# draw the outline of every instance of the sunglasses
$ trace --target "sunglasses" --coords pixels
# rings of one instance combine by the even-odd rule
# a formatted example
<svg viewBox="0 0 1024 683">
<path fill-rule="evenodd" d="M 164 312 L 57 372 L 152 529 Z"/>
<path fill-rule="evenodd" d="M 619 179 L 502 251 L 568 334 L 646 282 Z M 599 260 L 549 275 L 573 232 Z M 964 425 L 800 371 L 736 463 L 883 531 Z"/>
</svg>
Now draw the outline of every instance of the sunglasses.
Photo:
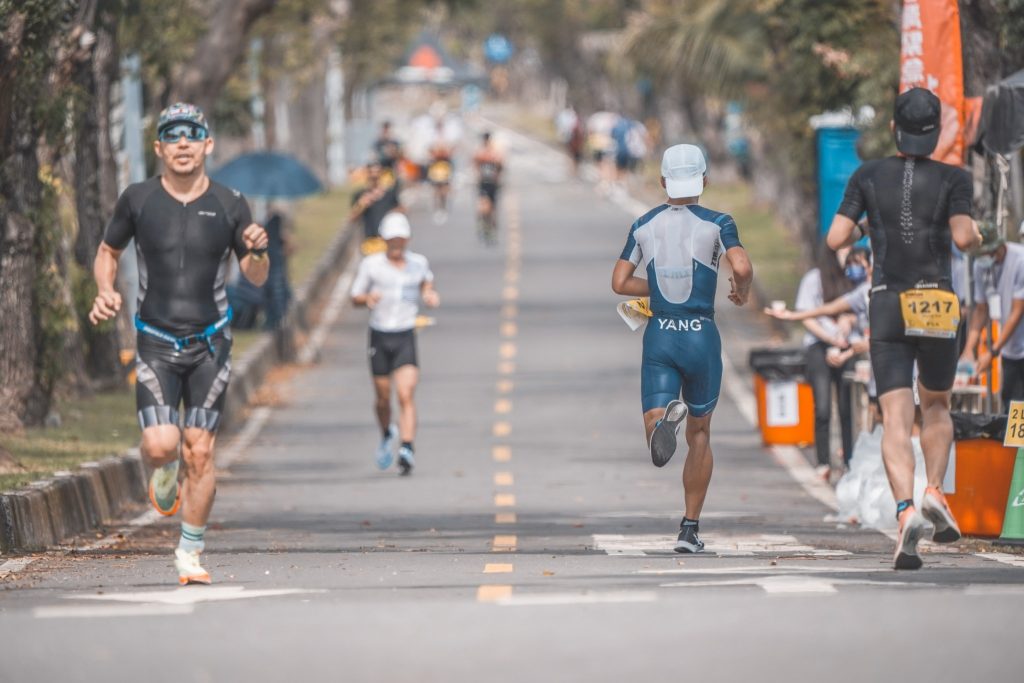
<svg viewBox="0 0 1024 683">
<path fill-rule="evenodd" d="M 175 143 L 183 136 L 190 142 L 196 142 L 205 140 L 208 136 L 208 131 L 204 128 L 199 126 L 187 124 L 179 124 L 167 128 L 159 133 L 158 138 L 162 143 Z"/>
</svg>

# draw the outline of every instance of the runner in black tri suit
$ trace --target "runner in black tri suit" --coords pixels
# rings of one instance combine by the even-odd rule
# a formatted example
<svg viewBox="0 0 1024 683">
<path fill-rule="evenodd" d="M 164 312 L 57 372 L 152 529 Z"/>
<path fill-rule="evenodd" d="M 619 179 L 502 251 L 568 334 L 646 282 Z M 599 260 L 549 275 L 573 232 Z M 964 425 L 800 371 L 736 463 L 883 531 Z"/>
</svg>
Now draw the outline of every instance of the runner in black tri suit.
<svg viewBox="0 0 1024 683">
<path fill-rule="evenodd" d="M 895 569 L 916 569 L 922 565 L 916 546 L 924 533 L 924 519 L 913 502 L 914 459 L 910 436 L 914 420 L 913 367 L 918 362 L 920 407 L 923 421 L 921 443 L 925 456 L 928 484 L 920 509 L 936 529 L 932 540 L 951 543 L 961 536 L 941 490 L 953 436 L 949 412 L 951 393 L 959 352 L 958 337 L 962 331 L 959 301 L 952 289 L 951 250 L 953 242 L 964 252 L 980 244 L 980 235 L 972 219 L 972 184 L 969 174 L 962 169 L 926 158 L 934 151 L 940 131 L 941 108 L 938 98 L 927 90 L 914 88 L 896 98 L 893 127 L 899 155 L 865 163 L 853 174 L 826 241 L 833 250 L 849 245 L 860 236 L 856 222 L 866 211 L 875 260 L 870 301 L 870 354 L 883 414 L 883 459 L 897 505 L 899 534 L 894 562 Z"/>
<path fill-rule="evenodd" d="M 243 275 L 259 286 L 268 276 L 267 239 L 264 229 L 253 223 L 247 201 L 237 192 L 207 178 L 204 163 L 213 146 L 204 115 L 196 106 L 178 103 L 161 112 L 155 151 L 164 163 L 165 174 L 128 187 L 118 201 L 93 266 L 99 291 L 89 317 L 94 324 L 115 317 L 122 303 L 114 286 L 120 255 L 134 237 L 139 269 L 139 300 L 135 326 L 138 331 L 136 369 L 137 408 L 142 434 L 141 451 L 154 470 L 149 485 L 150 500 L 161 514 L 172 516 L 183 502 L 182 533 L 175 559 L 180 583 L 210 583 L 210 576 L 198 563 L 215 488 L 213 448 L 231 369 L 230 311 L 225 286 L 232 254 L 238 257 Z M 186 487 L 178 484 L 179 443 L 185 464 Z M 183 444 L 179 424 L 184 424 Z M 183 402 L 184 416 L 178 413 Z"/>
<path fill-rule="evenodd" d="M 481 146 L 474 155 L 474 162 L 478 176 L 478 189 L 479 193 L 478 212 L 478 231 L 482 240 L 489 244 L 493 244 L 495 240 L 496 220 L 496 208 L 501 176 L 504 168 L 504 162 L 502 154 L 493 143 L 491 134 L 486 132 L 481 135 Z"/>
</svg>

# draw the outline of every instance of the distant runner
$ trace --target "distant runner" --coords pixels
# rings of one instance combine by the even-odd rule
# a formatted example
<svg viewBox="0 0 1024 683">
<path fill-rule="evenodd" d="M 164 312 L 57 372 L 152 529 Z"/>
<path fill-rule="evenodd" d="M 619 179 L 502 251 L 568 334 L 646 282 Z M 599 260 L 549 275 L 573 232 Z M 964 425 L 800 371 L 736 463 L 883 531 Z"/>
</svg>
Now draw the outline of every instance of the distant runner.
<svg viewBox="0 0 1024 683">
<path fill-rule="evenodd" d="M 372 253 L 383 250 L 384 246 L 379 238 L 379 227 L 385 215 L 394 210 L 401 210 L 398 188 L 392 179 L 385 177 L 380 160 L 373 159 L 367 166 L 367 185 L 355 193 L 352 199 L 352 209 L 349 216 L 349 222 L 361 221 L 363 229 L 363 237 L 362 250 L 364 254 Z"/>
<path fill-rule="evenodd" d="M 474 163 L 477 171 L 479 196 L 478 209 L 478 231 L 482 240 L 488 244 L 493 244 L 496 239 L 496 209 L 501 177 L 504 169 L 504 163 L 502 154 L 493 143 L 490 132 L 484 132 L 481 137 L 481 145 L 474 156 Z"/>
<path fill-rule="evenodd" d="M 375 411 L 383 437 L 375 455 L 377 466 L 383 471 L 393 463 L 395 442 L 399 438 L 398 463 L 403 475 L 410 474 L 415 464 L 414 447 L 417 419 L 414 397 L 419 377 L 415 328 L 420 298 L 427 307 L 438 307 L 441 299 L 433 286 L 433 276 L 425 256 L 406 250 L 412 233 L 405 214 L 394 212 L 387 215 L 381 223 L 380 237 L 387 242 L 387 251 L 368 256 L 361 262 L 351 290 L 352 304 L 370 308 L 369 358 L 376 396 Z M 391 394 L 393 383 L 398 400 L 399 412 L 398 426 L 392 424 Z"/>
<path fill-rule="evenodd" d="M 713 317 L 720 259 L 723 251 L 732 269 L 730 301 L 739 306 L 746 304 L 753 276 L 751 263 L 740 242 L 736 225 L 731 216 L 701 206 L 697 203 L 707 183 L 705 159 L 699 147 L 680 144 L 666 149 L 661 166 L 662 184 L 670 199 L 635 221 L 612 275 L 612 290 L 621 295 L 650 298 L 651 317 L 644 335 L 641 385 L 644 426 L 653 463 L 662 468 L 676 451 L 678 429 L 686 417 L 686 440 L 689 451 L 683 470 L 685 510 L 675 549 L 679 553 L 703 552 L 704 545 L 699 536 L 699 519 L 712 474 L 713 456 L 710 444 L 710 421 L 719 397 L 722 373 L 721 340 Z M 635 271 L 642 264 L 648 279 L 635 277 Z"/>
<path fill-rule="evenodd" d="M 843 201 L 827 235 L 828 246 L 835 250 L 850 245 L 861 236 L 856 222 L 867 211 L 872 251 L 875 255 L 870 304 L 870 353 L 883 419 L 882 455 L 897 507 L 898 537 L 893 561 L 895 569 L 919 569 L 923 564 L 916 547 L 925 533 L 925 516 L 934 526 L 933 541 L 946 544 L 960 539 L 960 531 L 941 490 L 953 437 L 950 403 L 959 354 L 958 335 L 963 333 L 959 300 L 952 287 L 951 250 L 953 242 L 964 252 L 980 245 L 982 239 L 971 216 L 973 190 L 970 175 L 962 169 L 929 159 L 936 146 L 941 128 L 941 101 L 926 89 L 914 88 L 896 97 L 894 112 L 894 134 L 899 155 L 866 162 L 850 177 Z M 915 416 L 913 384 L 914 362 L 919 367 L 918 390 L 923 424 L 920 437 L 928 482 L 918 513 L 913 498 L 915 460 L 910 438 Z"/>
<path fill-rule="evenodd" d="M 268 238 L 263 228 L 253 223 L 246 200 L 237 192 L 208 179 L 204 163 L 214 146 L 204 114 L 194 105 L 179 103 L 164 109 L 159 118 L 154 150 L 163 163 L 164 174 L 130 186 L 120 196 L 95 260 L 94 271 L 98 292 L 89 317 L 93 324 L 114 318 L 123 303 L 115 288 L 119 257 L 134 237 L 140 273 L 137 328 L 136 391 L 143 457 L 154 469 L 149 484 L 149 499 L 161 515 L 172 516 L 182 506 L 181 536 L 174 556 L 180 584 L 212 582 L 199 560 L 215 491 L 214 445 L 231 369 L 231 311 L 224 288 L 233 252 L 239 260 L 242 274 L 255 285 L 262 285 L 268 276 Z M 178 485 L 179 445 L 185 465 L 184 485 Z M 184 432 L 179 429 L 179 406 L 184 403 Z"/>
<path fill-rule="evenodd" d="M 435 131 L 435 137 L 430 147 L 430 160 L 426 174 L 427 178 L 434 188 L 435 202 L 434 223 L 443 224 L 447 218 L 447 206 L 454 170 L 452 159 L 454 152 L 453 146 L 446 137 L 445 125 L 443 121 L 438 121 Z"/>
</svg>

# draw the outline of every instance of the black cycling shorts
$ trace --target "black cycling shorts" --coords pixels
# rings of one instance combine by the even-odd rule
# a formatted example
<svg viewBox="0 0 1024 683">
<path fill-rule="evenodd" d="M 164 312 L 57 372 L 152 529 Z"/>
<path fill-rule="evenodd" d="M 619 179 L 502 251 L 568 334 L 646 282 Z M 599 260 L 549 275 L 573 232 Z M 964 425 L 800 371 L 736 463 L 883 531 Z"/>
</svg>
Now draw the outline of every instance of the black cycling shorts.
<svg viewBox="0 0 1024 683">
<path fill-rule="evenodd" d="M 870 355 L 879 398 L 891 390 L 913 388 L 913 366 L 917 361 L 919 382 L 927 390 L 936 392 L 949 391 L 953 386 L 964 327 L 962 321 L 958 338 L 952 339 L 906 336 L 898 293 L 883 290 L 872 294 L 869 309 L 871 338 L 870 343 Z"/>
<path fill-rule="evenodd" d="M 479 184 L 478 192 L 480 197 L 484 197 L 488 198 L 492 205 L 496 204 L 499 190 L 499 187 L 497 183 L 492 183 L 484 182 Z"/>
<path fill-rule="evenodd" d="M 197 341 L 176 352 L 171 343 L 140 333 L 137 340 L 136 373 L 136 393 L 139 422 L 143 429 L 156 425 L 179 424 L 179 406 L 184 402 L 186 428 L 194 427 L 216 432 L 220 422 L 231 370 L 231 341 L 220 334 L 210 339 L 216 351 L 212 354 L 206 344 Z"/>
<path fill-rule="evenodd" d="M 389 376 L 397 369 L 406 365 L 418 366 L 415 330 L 409 330 L 398 332 L 383 332 L 371 328 L 369 338 L 369 347 L 368 351 L 372 376 Z"/>
</svg>

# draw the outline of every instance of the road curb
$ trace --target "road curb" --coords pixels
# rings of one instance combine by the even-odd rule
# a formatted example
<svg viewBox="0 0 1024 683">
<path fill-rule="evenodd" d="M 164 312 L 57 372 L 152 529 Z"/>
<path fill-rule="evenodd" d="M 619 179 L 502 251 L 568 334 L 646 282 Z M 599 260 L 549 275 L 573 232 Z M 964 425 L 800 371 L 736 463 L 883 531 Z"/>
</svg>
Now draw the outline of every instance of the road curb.
<svg viewBox="0 0 1024 683">
<path fill-rule="evenodd" d="M 82 534 L 116 523 L 124 511 L 147 500 L 147 476 L 137 448 L 124 454 L 82 464 L 74 472 L 61 472 L 13 491 L 0 492 L 0 555 L 43 551 Z M 280 329 L 265 335 L 237 362 L 228 388 L 221 430 L 229 433 L 245 423 L 248 407 L 271 369 L 278 363 L 294 361 L 318 315 L 319 309 L 330 293 L 330 283 L 342 273 L 351 257 L 356 231 L 345 227 L 337 235 L 305 282 L 297 288 L 293 302 Z"/>
</svg>

